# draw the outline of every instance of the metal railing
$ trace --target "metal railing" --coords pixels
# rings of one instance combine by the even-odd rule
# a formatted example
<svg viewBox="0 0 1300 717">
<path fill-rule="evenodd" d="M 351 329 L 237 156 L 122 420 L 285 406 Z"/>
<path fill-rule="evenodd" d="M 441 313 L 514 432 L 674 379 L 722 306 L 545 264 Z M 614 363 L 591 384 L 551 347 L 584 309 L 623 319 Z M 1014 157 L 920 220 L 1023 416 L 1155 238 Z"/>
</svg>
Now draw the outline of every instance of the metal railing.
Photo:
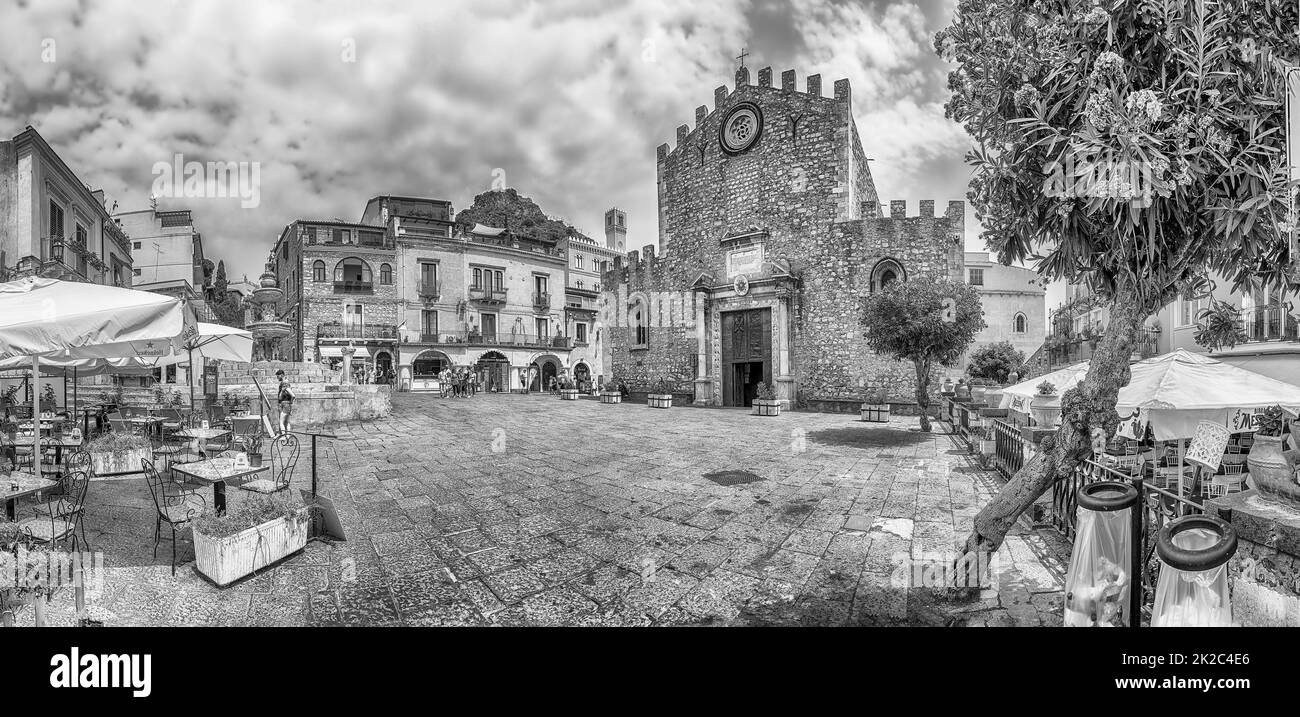
<svg viewBox="0 0 1300 717">
<path fill-rule="evenodd" d="M 507 290 L 503 288 L 499 289 L 482 287 L 471 286 L 468 293 L 470 300 L 492 303 L 504 303 L 507 298 Z"/>
<path fill-rule="evenodd" d="M 398 332 L 396 326 L 388 324 L 365 324 L 360 326 L 350 325 L 344 325 L 339 322 L 326 322 L 317 326 L 317 338 L 379 339 L 394 340 L 398 339 Z"/>
<path fill-rule="evenodd" d="M 550 294 L 546 292 L 535 292 L 533 295 L 533 307 L 550 307 Z"/>
<path fill-rule="evenodd" d="M 1024 438 L 1019 427 L 1006 421 L 994 419 L 991 422 L 990 432 L 995 445 L 993 460 L 993 465 L 1007 480 L 1020 470 L 1032 457 L 1037 448 Z"/>
<path fill-rule="evenodd" d="M 1275 304 L 1242 310 L 1242 328 L 1248 342 L 1291 341 L 1300 340 L 1296 318 L 1290 312 L 1290 303 L 1286 304 Z"/>
<path fill-rule="evenodd" d="M 1140 541 L 1141 612 L 1149 618 L 1160 569 L 1160 562 L 1155 552 L 1156 537 L 1167 522 L 1184 516 L 1204 513 L 1204 506 L 1188 497 L 1183 497 L 1149 482 L 1144 476 L 1150 469 L 1135 470 L 1136 476 L 1101 465 L 1091 460 L 1083 460 L 1069 475 L 1053 483 L 1052 505 L 1053 509 L 1052 524 L 1072 543 L 1076 534 L 1078 489 L 1089 483 L 1101 481 L 1118 481 L 1133 485 L 1139 496 L 1141 534 L 1135 538 Z"/>
<path fill-rule="evenodd" d="M 477 331 L 444 331 L 435 333 L 421 333 L 419 341 L 423 343 L 451 345 L 456 344 L 518 346 L 569 349 L 574 343 L 570 337 L 501 332 L 485 334 Z"/>
<path fill-rule="evenodd" d="M 373 281 L 339 281 L 337 280 L 333 282 L 335 294 L 373 294 L 374 289 L 374 285 Z"/>
<path fill-rule="evenodd" d="M 418 291 L 420 298 L 437 299 L 441 296 L 441 281 L 420 281 Z"/>
</svg>

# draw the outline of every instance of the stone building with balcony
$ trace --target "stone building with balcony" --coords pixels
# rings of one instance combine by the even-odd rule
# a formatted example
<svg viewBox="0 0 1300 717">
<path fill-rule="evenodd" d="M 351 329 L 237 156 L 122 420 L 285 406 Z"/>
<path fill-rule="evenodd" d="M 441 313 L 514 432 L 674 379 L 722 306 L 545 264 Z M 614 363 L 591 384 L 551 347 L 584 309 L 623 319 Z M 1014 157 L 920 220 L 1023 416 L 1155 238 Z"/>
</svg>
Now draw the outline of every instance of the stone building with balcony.
<svg viewBox="0 0 1300 717">
<path fill-rule="evenodd" d="M 414 390 L 436 390 L 444 368 L 472 368 L 485 389 L 505 392 L 537 389 L 570 370 L 571 339 L 565 335 L 565 252 L 561 245 L 486 226 L 459 227 L 453 223 L 452 205 L 445 200 L 385 195 L 369 200 L 358 223 L 298 220 L 285 227 L 275 247 L 276 274 L 286 294 L 279 315 L 293 325 L 293 359 L 339 364 L 345 347 L 354 347 L 353 366 L 363 362 L 382 376 L 391 368 L 400 386 Z"/>
<path fill-rule="evenodd" d="M 127 234 L 111 216 L 103 191 L 90 189 L 34 128 L 29 126 L 11 139 L 0 141 L 0 273 L 9 278 L 37 275 L 66 280 L 131 287 L 133 261 Z"/>
<path fill-rule="evenodd" d="M 571 376 L 582 385 L 603 383 L 610 374 L 604 349 L 606 341 L 605 328 L 599 312 L 599 300 L 602 275 L 626 252 L 627 215 L 622 209 L 612 208 L 605 213 L 605 227 L 606 241 L 604 247 L 591 238 L 580 235 L 573 236 L 563 241 L 567 264 L 564 303 L 564 335 L 572 338 Z"/>
<path fill-rule="evenodd" d="M 340 364 L 345 346 L 355 347 L 354 362 L 381 369 L 393 367 L 397 341 L 396 325 L 402 313 L 400 296 L 395 279 L 397 271 L 397 250 L 391 235 L 377 217 L 357 222 L 297 220 L 283 230 L 274 248 L 275 272 L 285 293 L 278 315 L 293 326 L 292 342 L 281 351 L 286 360 Z"/>
<path fill-rule="evenodd" d="M 397 215 L 391 226 L 400 252 L 398 283 L 404 309 L 400 330 L 399 382 L 414 391 L 437 390 L 441 372 L 448 368 L 470 368 L 478 377 L 483 390 L 501 392 L 539 390 L 549 385 L 550 379 L 570 374 L 573 342 L 566 329 L 565 297 L 566 259 L 563 245 L 483 225 L 468 227 L 454 225 L 448 220 L 428 222 Z"/>
</svg>

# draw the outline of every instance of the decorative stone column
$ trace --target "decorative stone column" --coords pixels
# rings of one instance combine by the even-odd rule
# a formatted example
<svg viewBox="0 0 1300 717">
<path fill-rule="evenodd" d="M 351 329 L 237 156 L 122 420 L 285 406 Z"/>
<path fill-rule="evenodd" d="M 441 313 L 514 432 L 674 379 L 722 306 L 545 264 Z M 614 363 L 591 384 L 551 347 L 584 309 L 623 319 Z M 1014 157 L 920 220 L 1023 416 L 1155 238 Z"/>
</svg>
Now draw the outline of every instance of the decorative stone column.
<svg viewBox="0 0 1300 717">
<path fill-rule="evenodd" d="M 695 324 L 697 344 L 697 375 L 694 381 L 694 405 L 713 405 L 713 383 L 709 373 L 710 358 L 708 347 L 708 337 L 709 327 L 706 319 L 707 291 L 697 291 L 693 294 L 695 306 Z"/>
<path fill-rule="evenodd" d="M 790 347 L 790 329 L 789 312 L 790 292 L 787 287 L 780 287 L 777 291 L 775 324 L 778 340 L 778 348 L 775 384 L 775 393 L 785 409 L 793 409 L 796 396 L 795 378 L 791 372 Z"/>
<path fill-rule="evenodd" d="M 352 360 L 356 350 L 351 341 L 349 344 L 341 350 L 343 361 L 343 371 L 341 383 L 345 385 L 349 385 L 353 383 L 352 368 Z"/>
</svg>

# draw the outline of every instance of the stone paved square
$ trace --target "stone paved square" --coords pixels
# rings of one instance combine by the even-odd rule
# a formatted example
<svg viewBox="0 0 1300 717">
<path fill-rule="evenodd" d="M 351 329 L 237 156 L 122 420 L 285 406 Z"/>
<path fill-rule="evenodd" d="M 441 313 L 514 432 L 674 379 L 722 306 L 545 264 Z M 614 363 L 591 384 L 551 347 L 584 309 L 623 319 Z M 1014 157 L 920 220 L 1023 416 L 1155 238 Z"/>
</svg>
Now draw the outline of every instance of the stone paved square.
<svg viewBox="0 0 1300 717">
<path fill-rule="evenodd" d="M 764 418 L 743 410 L 679 407 L 664 411 L 633 403 L 605 405 L 593 400 L 561 401 L 550 395 L 482 395 L 466 400 L 397 392 L 392 416 L 372 422 L 340 424 L 318 455 L 318 489 L 337 506 L 347 541 L 312 540 L 305 551 L 221 590 L 195 573 L 188 530 L 178 542 L 181 564 L 172 578 L 166 539 L 152 558 L 149 496 L 141 477 L 93 482 L 85 521 L 92 547 L 106 554 L 105 584 L 88 595 L 91 616 L 110 625 L 401 625 L 415 626 L 746 625 L 1052 625 L 1060 622 L 1064 545 L 1050 533 L 1017 529 L 998 555 L 998 586 L 960 598 L 898 582 L 909 575 L 908 560 L 954 552 L 973 508 L 988 500 L 998 486 L 937 423 L 934 434 L 919 433 L 916 418 L 896 417 L 888 424 L 864 424 L 851 415 L 792 412 Z M 71 591 L 63 590 L 50 600 L 49 623 L 70 626 L 74 621 Z M 727 471 L 753 472 L 759 480 L 721 485 L 704 476 Z M 304 456 L 294 475 L 294 488 L 310 486 L 309 457 Z M 30 605 L 17 618 L 30 625 Z M 232 488 L 231 504 L 246 497 Z"/>
</svg>

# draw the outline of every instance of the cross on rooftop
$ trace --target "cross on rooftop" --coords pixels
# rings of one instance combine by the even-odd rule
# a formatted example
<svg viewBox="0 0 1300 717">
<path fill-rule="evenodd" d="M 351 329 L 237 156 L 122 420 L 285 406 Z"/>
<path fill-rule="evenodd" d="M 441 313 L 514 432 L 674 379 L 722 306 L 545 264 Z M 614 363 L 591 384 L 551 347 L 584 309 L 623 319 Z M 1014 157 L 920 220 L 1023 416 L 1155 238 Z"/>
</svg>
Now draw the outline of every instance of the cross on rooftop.
<svg viewBox="0 0 1300 717">
<path fill-rule="evenodd" d="M 742 50 L 740 54 L 737 58 L 740 63 L 740 67 L 743 68 L 744 66 L 744 58 L 750 54 L 742 46 Z"/>
</svg>

